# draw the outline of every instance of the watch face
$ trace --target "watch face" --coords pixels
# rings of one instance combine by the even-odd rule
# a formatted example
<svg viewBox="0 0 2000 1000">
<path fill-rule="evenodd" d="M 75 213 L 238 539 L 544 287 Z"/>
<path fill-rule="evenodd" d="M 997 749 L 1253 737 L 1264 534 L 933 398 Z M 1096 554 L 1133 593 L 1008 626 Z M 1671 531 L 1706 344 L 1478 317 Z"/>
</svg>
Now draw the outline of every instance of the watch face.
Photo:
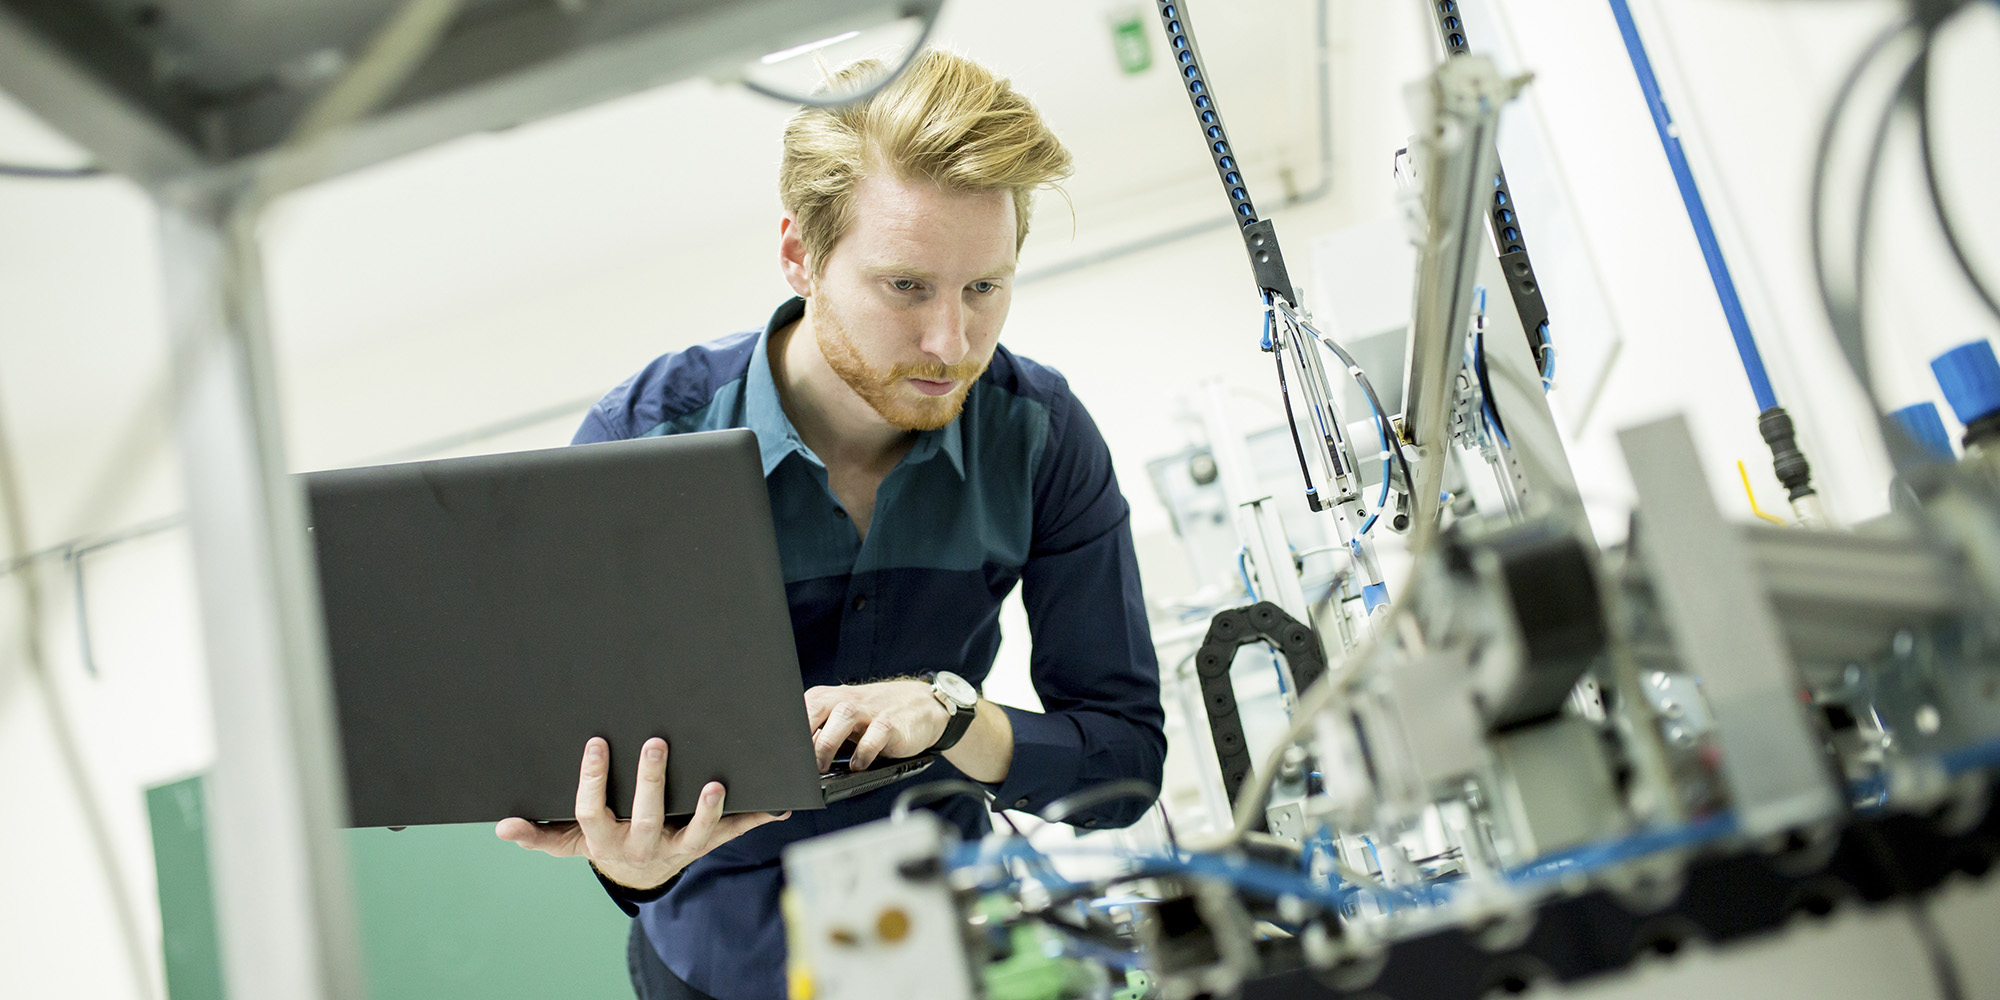
<svg viewBox="0 0 2000 1000">
<path fill-rule="evenodd" d="M 969 682 L 953 673 L 941 671 L 934 676 L 934 683 L 939 691 L 959 705 L 965 707 L 971 707 L 977 704 L 978 694 Z"/>
</svg>

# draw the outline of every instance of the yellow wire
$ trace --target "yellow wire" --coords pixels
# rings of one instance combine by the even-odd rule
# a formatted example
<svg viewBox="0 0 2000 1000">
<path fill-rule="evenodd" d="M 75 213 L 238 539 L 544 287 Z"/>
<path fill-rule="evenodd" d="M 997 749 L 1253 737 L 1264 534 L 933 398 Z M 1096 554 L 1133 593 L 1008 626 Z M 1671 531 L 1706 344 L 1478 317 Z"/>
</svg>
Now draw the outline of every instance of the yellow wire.
<svg viewBox="0 0 2000 1000">
<path fill-rule="evenodd" d="M 1736 464 L 1753 514 L 1766 521 L 1783 526 L 1789 524 L 1784 519 L 1765 512 L 1759 507 L 1747 473 L 1747 469 L 1744 462 L 1739 460 Z"/>
</svg>

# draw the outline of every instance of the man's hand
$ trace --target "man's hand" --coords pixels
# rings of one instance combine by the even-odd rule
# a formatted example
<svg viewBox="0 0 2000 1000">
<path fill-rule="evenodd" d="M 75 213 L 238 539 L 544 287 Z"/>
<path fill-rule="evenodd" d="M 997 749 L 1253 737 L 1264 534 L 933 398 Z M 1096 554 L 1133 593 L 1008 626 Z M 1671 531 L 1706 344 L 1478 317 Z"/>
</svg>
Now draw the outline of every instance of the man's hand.
<svg viewBox="0 0 2000 1000">
<path fill-rule="evenodd" d="M 575 808 L 576 822 L 540 825 L 517 817 L 499 822 L 495 833 L 502 839 L 558 857 L 586 856 L 604 876 L 621 885 L 640 890 L 658 887 L 707 852 L 760 825 L 790 816 L 786 814 L 748 813 L 722 818 L 725 789 L 718 781 L 706 784 L 690 822 L 679 828 L 665 826 L 665 772 L 667 745 L 663 739 L 649 739 L 642 750 L 630 820 L 618 820 L 608 807 L 605 786 L 610 762 L 607 742 L 593 737 L 585 746 Z"/>
<path fill-rule="evenodd" d="M 819 770 L 825 772 L 844 743 L 858 734 L 849 766 L 854 771 L 865 770 L 878 756 L 907 757 L 919 754 L 938 742 L 951 717 L 932 692 L 930 684 L 917 680 L 895 680 L 862 685 L 813 687 L 804 692 Z"/>
</svg>

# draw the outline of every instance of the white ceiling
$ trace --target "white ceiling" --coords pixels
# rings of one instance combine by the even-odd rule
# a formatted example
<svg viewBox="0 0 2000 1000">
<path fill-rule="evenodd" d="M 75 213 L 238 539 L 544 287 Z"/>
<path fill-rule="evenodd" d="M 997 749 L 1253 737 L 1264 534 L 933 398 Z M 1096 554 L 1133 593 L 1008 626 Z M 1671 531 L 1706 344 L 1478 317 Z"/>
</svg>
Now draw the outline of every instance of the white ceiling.
<svg viewBox="0 0 2000 1000">
<path fill-rule="evenodd" d="M 630 370 L 643 351 L 564 350 L 581 321 L 563 304 L 612 284 L 625 290 L 631 329 L 658 331 L 668 313 L 709 336 L 740 320 L 743 301 L 766 310 L 783 288 L 776 281 L 723 295 L 702 282 L 721 259 L 734 271 L 763 260 L 776 222 L 777 135 L 788 108 L 737 88 L 696 79 L 498 134 L 475 136 L 322 184 L 277 206 L 266 231 L 268 299 L 283 368 L 295 451 L 313 461 L 358 460 L 400 443 L 527 410 L 601 388 Z M 168 455 L 161 255 L 153 215 L 143 194 L 122 179 L 75 182 L 0 182 L 0 387 L 20 461 L 41 496 L 33 533 L 52 541 L 176 509 L 179 491 Z M 1228 211 L 1148 5 L 1125 0 L 952 0 L 935 42 L 992 64 L 1035 100 L 1078 160 L 1068 199 L 1043 197 L 1023 269 L 1036 268 Z M 1203 55 L 1260 208 L 1275 208 L 1287 186 L 1310 187 L 1320 181 L 1312 52 L 1317 0 L 1207 0 L 1196 5 Z M 481 388 L 480 406 L 442 414 L 408 412 L 427 372 L 452 371 L 454 353 L 481 347 L 550 359 Z M 83 163 L 88 157 L 0 93 L 0 162 Z M 1116 67 L 1111 21 L 1122 14 L 1142 17 L 1156 64 L 1130 77 Z M 1349 56 L 1371 52 L 1368 39 L 1336 39 Z M 1347 1 L 1330 0 L 1346 24 L 1357 17 Z M 638 334 L 651 352 L 672 345 Z M 510 312 L 533 321 L 494 321 Z"/>
<path fill-rule="evenodd" d="M 344 350 L 376 332 L 440 317 L 632 260 L 682 251 L 692 241 L 723 238 L 741 226 L 775 227 L 778 132 L 790 108 L 735 87 L 695 79 L 502 133 L 472 137 L 321 185 L 291 200 L 274 216 L 267 244 L 275 326 L 296 358 Z M 1065 187 L 1076 212 L 1076 248 L 1086 249 L 1095 233 L 1140 216 L 1165 220 L 1228 212 L 1185 96 L 1166 58 L 1150 5 L 1120 0 L 1018 0 L 1005 5 L 959 0 L 947 6 L 934 43 L 988 62 L 1033 98 L 1077 158 L 1077 177 Z M 1311 78 L 1314 0 L 1240 0 L 1198 5 L 1200 41 L 1231 131 L 1260 201 L 1281 198 L 1280 170 L 1289 170 L 1298 187 L 1316 183 L 1318 136 Z M 1124 13 L 1142 16 L 1156 63 L 1140 75 L 1123 75 L 1113 55 L 1111 21 Z M 1072 227 L 1062 199 L 1044 197 L 1038 230 L 1062 238 L 1034 243 L 1046 263 L 1063 255 Z"/>
</svg>

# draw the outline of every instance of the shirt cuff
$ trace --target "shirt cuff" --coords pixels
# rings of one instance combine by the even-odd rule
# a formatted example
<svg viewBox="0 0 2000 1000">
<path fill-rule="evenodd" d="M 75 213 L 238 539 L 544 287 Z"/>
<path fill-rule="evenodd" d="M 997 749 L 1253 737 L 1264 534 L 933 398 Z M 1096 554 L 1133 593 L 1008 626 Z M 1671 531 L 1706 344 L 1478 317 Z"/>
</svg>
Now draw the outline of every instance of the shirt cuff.
<svg viewBox="0 0 2000 1000">
<path fill-rule="evenodd" d="M 598 870 L 593 862 L 591 869 L 605 891 L 627 916 L 637 917 L 641 904 L 653 902 L 665 896 L 680 881 L 681 873 L 677 873 L 659 886 L 648 889 L 636 889 L 617 883 Z"/>
<path fill-rule="evenodd" d="M 1039 811 L 1051 801 L 1075 789 L 1079 776 L 1083 740 L 1081 731 L 1073 720 L 1063 715 L 1039 713 L 1007 706 L 998 706 L 1008 715 L 1013 737 L 1013 754 L 1007 776 L 994 790 L 995 808 Z"/>
</svg>

